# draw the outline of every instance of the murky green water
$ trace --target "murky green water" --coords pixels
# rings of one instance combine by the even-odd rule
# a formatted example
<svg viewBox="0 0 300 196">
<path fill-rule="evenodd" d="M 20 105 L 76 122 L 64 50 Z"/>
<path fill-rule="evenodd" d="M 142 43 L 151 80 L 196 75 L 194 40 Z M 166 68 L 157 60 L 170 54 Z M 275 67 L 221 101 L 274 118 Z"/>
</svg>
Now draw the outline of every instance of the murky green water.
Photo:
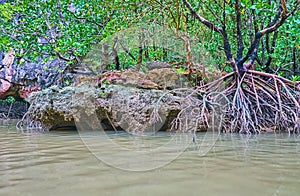
<svg viewBox="0 0 300 196">
<path fill-rule="evenodd" d="M 179 149 L 173 148 L 159 152 L 167 157 L 176 150 L 179 152 L 179 156 L 162 167 L 142 172 L 129 171 L 117 169 L 99 158 L 97 154 L 92 154 L 76 131 L 58 131 L 41 134 L 23 133 L 16 131 L 13 126 L 2 124 L 0 126 L 0 195 L 168 195 L 300 195 L 300 137 L 296 135 L 264 135 L 248 137 L 237 135 L 221 135 L 205 156 L 199 156 L 199 146 L 190 144 L 181 155 Z M 125 149 L 139 150 L 144 149 L 148 150 L 155 149 L 167 142 L 172 136 L 165 134 L 159 134 L 152 138 L 148 137 L 138 139 L 124 134 L 115 135 L 114 133 L 109 133 L 109 137 L 118 145 Z M 104 156 L 113 151 L 110 146 L 99 144 Z M 94 142 L 103 136 L 81 133 L 82 137 L 89 138 Z M 135 164 L 147 164 L 146 160 L 142 160 L 137 156 Z M 199 145 L 205 136 L 198 135 Z M 177 140 L 178 146 L 186 141 L 182 139 L 181 141 Z M 152 152 L 154 158 L 156 150 Z M 116 162 L 121 161 L 115 158 Z"/>
</svg>

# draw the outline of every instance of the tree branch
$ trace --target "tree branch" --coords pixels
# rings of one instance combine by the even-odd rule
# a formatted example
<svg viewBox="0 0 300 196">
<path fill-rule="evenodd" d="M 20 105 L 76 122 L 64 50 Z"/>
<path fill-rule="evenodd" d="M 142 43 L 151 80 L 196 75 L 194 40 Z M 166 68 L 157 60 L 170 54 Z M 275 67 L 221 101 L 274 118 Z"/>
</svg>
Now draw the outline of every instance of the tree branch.
<svg viewBox="0 0 300 196">
<path fill-rule="evenodd" d="M 232 57 L 232 53 L 230 44 L 228 38 L 228 36 L 226 32 L 225 25 L 221 28 L 216 25 L 215 25 L 210 21 L 202 17 L 195 11 L 187 0 L 183 0 L 184 3 L 194 17 L 200 22 L 206 26 L 210 29 L 216 32 L 221 34 L 223 39 L 224 50 L 226 55 L 227 59 L 233 67 L 233 68 L 237 68 L 234 66 L 236 65 L 235 62 L 234 58 Z"/>
<path fill-rule="evenodd" d="M 124 45 L 120 42 L 119 41 L 120 45 L 125 52 L 134 60 L 136 60 L 136 59 L 132 53 L 126 48 L 125 49 Z"/>
<path fill-rule="evenodd" d="M 223 18 L 223 26 L 225 30 L 226 28 L 226 11 L 225 13 L 226 2 L 227 1 L 223 0 L 223 6 L 222 4 L 223 8 L 223 14 L 222 12 Z"/>
<path fill-rule="evenodd" d="M 238 45 L 237 58 L 238 61 L 242 58 L 243 54 L 244 47 L 243 42 L 243 38 L 241 30 L 241 4 L 240 0 L 236 0 L 235 7 L 236 15 L 237 31 L 237 41 Z"/>
<path fill-rule="evenodd" d="M 202 17 L 195 11 L 187 0 L 183 0 L 183 1 L 186 6 L 190 11 L 193 16 L 199 21 L 210 29 L 221 34 L 223 34 L 224 33 L 222 29 L 222 28 L 219 27 L 213 24 L 213 23 Z"/>
<path fill-rule="evenodd" d="M 74 60 L 78 60 L 74 57 L 70 59 L 62 55 L 58 52 L 55 52 L 55 55 L 61 59 L 68 62 Z"/>
<path fill-rule="evenodd" d="M 168 13 L 169 12 L 174 23 L 175 24 L 177 24 L 177 22 L 176 18 L 173 13 L 172 8 L 171 10 L 170 6 L 167 6 L 162 3 L 161 0 L 154 0 L 154 2 L 158 3 L 161 7 L 162 10 L 167 9 Z"/>
<path fill-rule="evenodd" d="M 277 13 L 272 23 L 275 23 L 272 25 L 268 26 L 255 34 L 255 38 L 248 50 L 247 54 L 246 55 L 242 60 L 238 62 L 238 67 L 242 67 L 245 62 L 250 58 L 249 66 L 252 66 L 256 57 L 259 44 L 260 40 L 262 36 L 273 32 L 277 30 L 286 20 L 290 14 L 288 14 L 288 13 L 285 0 L 281 0 L 281 3 Z M 282 16 L 279 18 L 277 18 L 278 15 Z M 299 3 L 300 0 L 298 0 Z"/>
<path fill-rule="evenodd" d="M 266 47 L 267 52 L 270 53 L 270 49 L 269 38 L 269 34 L 267 34 L 266 37 L 265 41 Z"/>
<path fill-rule="evenodd" d="M 275 31 L 273 37 L 271 47 L 271 49 L 269 49 L 268 54 L 269 54 L 268 59 L 265 65 L 266 66 L 266 70 L 268 71 L 272 60 L 271 54 L 275 53 L 274 52 L 275 47 L 276 43 L 276 40 L 278 35 L 278 31 Z M 269 43 L 268 44 L 269 46 Z"/>
<path fill-rule="evenodd" d="M 216 14 L 208 4 L 207 8 L 210 12 L 215 18 L 216 20 L 224 26 L 225 25 L 224 21 L 221 20 L 219 16 L 216 15 Z M 202 3 L 204 3 L 203 0 Z M 217 3 L 215 0 L 216 4 L 217 4 Z"/>
<path fill-rule="evenodd" d="M 116 70 L 120 70 L 120 63 L 118 54 L 117 49 L 118 38 L 116 36 L 114 39 L 114 43 L 112 49 L 112 54 L 114 55 L 115 67 Z"/>
<path fill-rule="evenodd" d="M 281 0 L 281 6 L 279 7 L 282 7 L 281 18 L 277 23 L 276 21 L 280 18 L 276 19 L 278 18 L 276 16 L 279 15 L 280 9 L 279 9 L 278 13 L 275 17 L 275 19 L 273 23 L 275 24 L 273 26 L 271 23 L 271 26 L 264 29 L 260 31 L 262 35 L 261 36 L 265 35 L 266 34 L 270 33 L 278 29 L 285 21 L 289 15 L 287 13 L 287 9 L 286 5 L 285 0 Z"/>
<path fill-rule="evenodd" d="M 257 23 L 256 16 L 254 9 L 252 9 L 252 14 L 253 18 L 254 28 L 255 33 L 259 32 L 258 31 L 258 27 Z M 254 5 L 254 0 L 251 0 L 252 6 Z"/>
<path fill-rule="evenodd" d="M 102 24 L 99 23 L 94 20 L 91 20 L 85 17 L 80 17 L 78 16 L 74 13 L 69 10 L 68 9 L 69 13 L 71 13 L 74 18 L 78 20 L 83 20 L 90 23 L 94 24 L 100 28 L 103 29 L 111 19 L 112 15 L 113 17 L 114 11 L 114 10 L 111 12 L 106 21 L 103 21 Z"/>
</svg>

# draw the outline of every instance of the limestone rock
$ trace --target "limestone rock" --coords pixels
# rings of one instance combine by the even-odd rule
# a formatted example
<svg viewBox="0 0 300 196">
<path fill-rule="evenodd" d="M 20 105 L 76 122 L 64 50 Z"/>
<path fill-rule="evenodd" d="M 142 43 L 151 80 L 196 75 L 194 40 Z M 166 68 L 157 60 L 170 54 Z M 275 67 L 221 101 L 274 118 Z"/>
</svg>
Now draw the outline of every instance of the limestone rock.
<svg viewBox="0 0 300 196">
<path fill-rule="evenodd" d="M 149 131 L 164 129 L 165 130 L 170 128 L 170 123 L 180 110 L 180 105 L 178 101 L 181 98 L 155 89 L 146 89 L 117 85 L 104 85 L 100 88 L 96 88 L 90 85 L 85 84 L 80 86 L 60 88 L 56 86 L 37 92 L 32 93 L 29 97 L 30 107 L 28 111 L 30 120 L 41 122 L 45 129 L 49 130 L 65 126 L 75 125 L 74 121 L 81 122 L 86 118 L 92 122 L 86 123 L 90 128 L 94 128 L 100 123 L 104 123 L 104 127 L 111 127 L 110 122 L 115 127 L 133 133 L 143 133 Z M 93 122 L 95 115 L 99 122 Z"/>
</svg>

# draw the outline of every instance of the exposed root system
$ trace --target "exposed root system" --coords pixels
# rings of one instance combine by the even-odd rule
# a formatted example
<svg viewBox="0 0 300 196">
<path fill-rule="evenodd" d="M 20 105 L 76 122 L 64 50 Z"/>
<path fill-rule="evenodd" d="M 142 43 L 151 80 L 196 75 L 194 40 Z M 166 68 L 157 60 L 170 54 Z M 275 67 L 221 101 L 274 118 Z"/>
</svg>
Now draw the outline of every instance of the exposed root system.
<svg viewBox="0 0 300 196">
<path fill-rule="evenodd" d="M 249 70 L 240 77 L 237 73 L 231 73 L 226 75 L 215 81 L 199 87 L 198 90 L 202 92 L 202 99 L 206 95 L 208 104 L 212 100 L 222 103 L 222 122 L 221 131 L 226 132 L 235 132 L 251 134 L 251 133 L 270 132 L 300 132 L 299 116 L 300 114 L 299 100 L 300 84 L 292 82 L 279 76 L 256 71 L 251 71 Z M 201 107 L 206 111 L 207 107 Z"/>
</svg>

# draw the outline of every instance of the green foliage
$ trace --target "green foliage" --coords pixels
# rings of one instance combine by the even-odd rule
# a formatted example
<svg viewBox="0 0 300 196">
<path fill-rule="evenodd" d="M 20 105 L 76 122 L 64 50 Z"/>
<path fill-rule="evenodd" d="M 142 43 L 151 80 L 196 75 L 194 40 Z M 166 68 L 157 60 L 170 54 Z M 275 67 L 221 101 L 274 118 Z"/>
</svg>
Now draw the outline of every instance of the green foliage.
<svg viewBox="0 0 300 196">
<path fill-rule="evenodd" d="M 34 59 L 42 54 L 56 55 L 58 53 L 69 59 L 73 55 L 78 56 L 82 56 L 88 52 L 92 44 L 97 43 L 102 40 L 102 35 L 105 30 L 106 23 L 115 23 L 115 19 L 109 21 L 109 17 L 113 17 L 113 9 L 115 1 L 84 1 L 80 0 L 70 1 L 64 1 L 54 0 L 50 1 L 38 0 L 33 1 L 17 1 L 13 3 L 5 3 L 0 6 L 1 16 L 1 27 L 6 30 L 1 32 L 1 45 L 2 49 L 12 45 L 21 55 Z M 111 24 L 106 25 L 110 27 Z"/>
<path fill-rule="evenodd" d="M 296 75 L 298 76 L 291 76 L 291 81 L 295 82 L 300 81 L 300 75 Z"/>
<path fill-rule="evenodd" d="M 15 102 L 17 101 L 13 98 L 15 97 L 10 96 L 8 97 L 4 100 L 0 100 L 0 105 L 5 105 L 10 104 Z"/>
<path fill-rule="evenodd" d="M 186 69 L 184 68 L 177 68 L 176 71 L 179 75 L 180 74 L 186 71 Z"/>
<path fill-rule="evenodd" d="M 47 1 L 43 0 L 25 1 L 18 0 L 0 4 L 0 50 L 8 50 L 11 46 L 20 55 L 33 60 L 45 54 L 50 58 L 61 56 L 68 59 L 72 59 L 76 56 L 82 58 L 96 45 L 112 39 L 116 33 L 132 27 L 142 27 L 145 23 L 149 29 L 158 26 L 171 29 L 174 37 L 179 40 L 174 41 L 174 46 L 167 51 L 160 45 L 154 47 L 151 43 L 147 49 L 147 55 L 143 54 L 143 62 L 158 60 L 170 62 L 183 61 L 185 55 L 183 38 L 189 38 L 191 43 L 191 53 L 195 62 L 227 71 L 232 71 L 232 67 L 228 63 L 223 51 L 223 44 L 221 35 L 210 30 L 195 20 L 180 0 L 149 0 L 145 1 L 135 0 L 106 0 L 102 1 L 96 0 L 70 0 L 66 1 L 56 0 Z M 267 41 L 271 48 L 274 33 L 262 39 L 257 58 L 262 62 L 255 65 L 257 70 L 266 70 L 268 58 L 272 58 L 270 69 L 275 70 L 280 66 L 290 70 L 296 69 L 293 65 L 299 65 L 300 53 L 300 18 L 299 11 L 289 18 L 279 30 L 273 52 L 267 51 Z M 196 1 L 190 0 L 191 5 L 201 15 L 219 27 L 225 25 L 233 54 L 237 53 L 235 0 L 218 0 L 212 1 L 208 0 Z M 256 0 L 241 0 L 241 14 L 243 42 L 245 49 L 242 54 L 245 55 L 251 42 L 251 30 L 255 29 L 254 18 L 258 30 L 267 26 L 269 22 L 273 20 L 278 8 L 278 3 L 274 1 Z M 129 57 L 125 51 L 121 51 L 118 55 L 122 67 L 128 68 L 136 65 L 139 52 L 138 47 L 128 49 L 135 59 Z M 95 69 L 102 64 L 95 61 L 89 63 Z M 138 40 L 137 34 L 129 38 L 133 42 Z M 288 10 L 293 9 L 293 4 L 288 1 Z M 278 72 L 283 75 L 291 77 L 288 72 Z M 115 69 L 114 62 L 110 62 L 110 68 Z M 94 59 L 100 59 L 99 53 L 95 55 Z M 182 45 L 175 48 L 175 43 Z"/>
<path fill-rule="evenodd" d="M 102 91 L 100 91 L 100 97 L 102 98 L 106 98 L 104 97 L 108 94 L 106 92 Z"/>
</svg>

